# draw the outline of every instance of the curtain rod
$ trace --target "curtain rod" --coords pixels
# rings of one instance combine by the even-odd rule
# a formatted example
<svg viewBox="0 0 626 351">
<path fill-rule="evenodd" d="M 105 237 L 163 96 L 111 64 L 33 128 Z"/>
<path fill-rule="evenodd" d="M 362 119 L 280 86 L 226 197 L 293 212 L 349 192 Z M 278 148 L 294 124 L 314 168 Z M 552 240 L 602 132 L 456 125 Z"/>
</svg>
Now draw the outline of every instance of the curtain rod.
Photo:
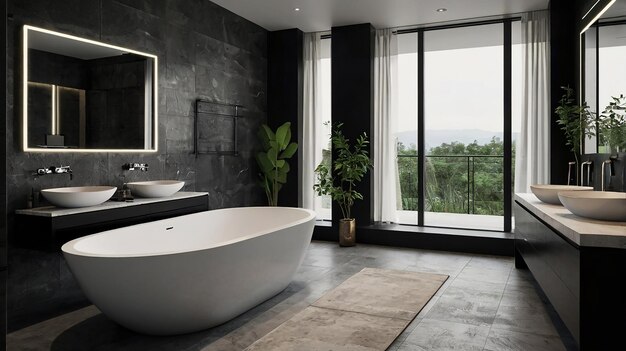
<svg viewBox="0 0 626 351">
<path fill-rule="evenodd" d="M 400 34 L 413 33 L 421 31 L 429 31 L 447 29 L 467 27 L 483 25 L 494 24 L 509 22 L 520 21 L 522 17 L 508 17 L 506 18 L 477 21 L 469 22 L 444 24 L 435 26 L 406 28 L 407 29 L 398 29 L 391 32 L 394 34 Z"/>
<path fill-rule="evenodd" d="M 600 27 L 618 25 L 626 24 L 626 18 L 620 17 L 614 17 L 612 18 L 608 18 L 604 21 L 600 21 L 596 22 L 593 26 Z"/>
<path fill-rule="evenodd" d="M 521 21 L 521 13 L 517 13 L 513 14 L 507 14 L 506 17 L 498 16 L 494 18 L 494 16 L 487 17 L 479 17 L 455 21 L 442 22 L 438 22 L 416 25 L 393 27 L 389 27 L 393 29 L 392 33 L 396 34 L 415 33 L 413 32 L 436 30 L 466 27 L 490 24 L 502 23 L 506 21 Z M 320 31 L 317 33 L 327 33 L 320 36 L 321 39 L 328 39 L 332 38 L 332 34 L 328 31 Z M 482 18 L 482 20 L 478 19 Z"/>
</svg>

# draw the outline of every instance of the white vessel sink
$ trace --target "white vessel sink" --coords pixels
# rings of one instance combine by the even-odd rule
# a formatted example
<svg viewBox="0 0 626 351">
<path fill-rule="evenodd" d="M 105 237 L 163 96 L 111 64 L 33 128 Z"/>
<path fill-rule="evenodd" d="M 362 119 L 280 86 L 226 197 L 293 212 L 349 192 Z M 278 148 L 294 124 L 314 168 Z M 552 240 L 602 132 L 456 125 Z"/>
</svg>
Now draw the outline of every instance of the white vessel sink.
<svg viewBox="0 0 626 351">
<path fill-rule="evenodd" d="M 559 192 L 559 197 L 565 208 L 574 214 L 583 217 L 601 220 L 614 221 L 626 221 L 626 193 L 618 192 L 611 192 L 591 191 L 585 192 L 569 191 Z"/>
<path fill-rule="evenodd" d="M 167 197 L 172 195 L 180 190 L 184 185 L 184 181 L 166 180 L 156 180 L 158 181 L 153 181 L 135 182 L 127 183 L 127 185 L 133 195 L 136 196 L 150 198 Z"/>
<path fill-rule="evenodd" d="M 116 187 L 108 186 L 84 186 L 80 187 L 69 187 L 45 189 L 41 191 L 42 195 L 51 203 L 56 206 L 61 207 L 73 208 L 80 207 L 87 207 L 100 204 L 110 199 L 117 189 Z"/>
<path fill-rule="evenodd" d="M 530 186 L 532 192 L 537 198 L 543 202 L 557 205 L 561 205 L 561 201 L 559 200 L 558 193 L 562 191 L 592 191 L 594 187 L 588 187 L 572 185 L 564 185 L 542 184 L 535 184 Z"/>
</svg>

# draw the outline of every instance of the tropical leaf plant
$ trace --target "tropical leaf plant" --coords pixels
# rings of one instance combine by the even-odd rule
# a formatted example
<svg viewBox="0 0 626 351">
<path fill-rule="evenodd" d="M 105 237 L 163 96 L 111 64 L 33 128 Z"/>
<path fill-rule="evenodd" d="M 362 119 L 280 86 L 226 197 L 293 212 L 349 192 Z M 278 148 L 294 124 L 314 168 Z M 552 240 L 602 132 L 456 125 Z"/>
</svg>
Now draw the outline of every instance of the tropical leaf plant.
<svg viewBox="0 0 626 351">
<path fill-rule="evenodd" d="M 261 171 L 260 178 L 260 186 L 265 190 L 269 206 L 278 206 L 278 194 L 283 185 L 287 182 L 287 175 L 290 170 L 290 166 L 287 161 L 296 153 L 298 146 L 296 142 L 291 142 L 291 137 L 290 122 L 287 122 L 277 128 L 276 132 L 263 123 L 258 133 L 259 138 L 262 142 L 264 151 L 257 153 L 256 158 L 258 164 Z"/>
<path fill-rule="evenodd" d="M 354 145 L 350 146 L 350 140 L 345 137 L 341 130 L 343 123 L 333 124 L 331 137 L 332 155 L 335 156 L 330 166 L 325 163 L 321 163 L 315 170 L 318 182 L 314 185 L 314 189 L 319 196 L 326 195 L 330 195 L 333 200 L 337 202 L 341 210 L 344 219 L 351 219 L 351 209 L 355 200 L 363 200 L 362 194 L 355 190 L 357 183 L 361 181 L 371 166 L 372 166 L 367 148 L 369 141 L 366 133 L 361 134 L 356 140 Z"/>
</svg>

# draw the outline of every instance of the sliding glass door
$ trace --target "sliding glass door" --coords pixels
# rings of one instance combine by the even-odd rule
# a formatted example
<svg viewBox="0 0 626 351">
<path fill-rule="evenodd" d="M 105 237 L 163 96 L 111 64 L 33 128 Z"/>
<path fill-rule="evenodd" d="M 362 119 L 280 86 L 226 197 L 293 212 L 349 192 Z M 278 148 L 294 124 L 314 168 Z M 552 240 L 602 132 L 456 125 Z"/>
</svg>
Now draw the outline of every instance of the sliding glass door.
<svg viewBox="0 0 626 351">
<path fill-rule="evenodd" d="M 399 112 L 398 155 L 399 187 L 402 201 L 398 205 L 398 217 L 401 224 L 408 224 L 502 231 L 511 229 L 510 206 L 513 150 L 511 129 L 512 104 L 519 104 L 519 98 L 512 99 L 512 95 L 521 91 L 512 87 L 520 82 L 518 75 L 512 75 L 511 67 L 519 68 L 520 57 L 513 57 L 512 53 L 520 54 L 519 47 L 512 52 L 512 44 L 519 44 L 519 30 L 512 30 L 511 22 L 502 21 L 459 26 L 422 29 L 400 32 L 398 40 Z"/>
<path fill-rule="evenodd" d="M 417 225 L 418 219 L 419 189 L 418 184 L 418 117 L 418 103 L 417 99 L 418 89 L 418 52 L 417 42 L 418 32 L 399 35 L 398 39 L 398 88 L 398 118 L 396 138 L 397 142 L 397 155 L 400 201 L 397 201 L 397 216 L 399 223 Z"/>
<path fill-rule="evenodd" d="M 504 129 L 503 106 L 504 87 L 503 23 L 428 31 L 424 33 L 424 93 L 425 147 L 425 206 L 424 225 L 499 230 L 503 230 L 503 141 Z"/>
<path fill-rule="evenodd" d="M 319 68 L 320 90 L 317 96 L 319 100 L 319 106 L 321 110 L 321 121 L 316 127 L 316 145 L 320 146 L 322 150 L 317 150 L 315 164 L 325 163 L 328 167 L 331 162 L 331 147 L 329 137 L 331 133 L 331 123 L 332 119 L 331 112 L 331 37 L 322 37 L 321 44 L 321 60 Z M 315 211 L 317 214 L 317 220 L 331 221 L 332 217 L 332 199 L 330 195 L 315 196 Z"/>
</svg>

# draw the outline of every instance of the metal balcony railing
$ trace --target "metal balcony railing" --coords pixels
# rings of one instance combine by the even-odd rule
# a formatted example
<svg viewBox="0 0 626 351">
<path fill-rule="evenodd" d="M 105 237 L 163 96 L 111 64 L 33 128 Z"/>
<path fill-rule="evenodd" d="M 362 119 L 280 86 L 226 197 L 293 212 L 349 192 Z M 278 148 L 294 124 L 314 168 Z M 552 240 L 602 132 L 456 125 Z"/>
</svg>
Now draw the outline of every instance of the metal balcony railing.
<svg viewBox="0 0 626 351">
<path fill-rule="evenodd" d="M 417 169 L 418 155 L 408 155 L 397 155 L 398 160 L 400 184 L 403 210 L 416 210 L 417 198 L 405 196 L 406 192 L 414 196 L 425 196 L 426 211 L 475 214 L 503 215 L 504 192 L 503 175 L 504 155 L 426 155 L 426 194 L 418 194 Z M 437 167 L 446 167 L 445 170 L 438 169 L 445 176 L 449 177 L 443 180 L 449 181 L 461 171 L 465 172 L 465 178 L 461 178 L 461 183 L 453 184 L 445 184 L 449 189 L 442 189 L 436 178 L 431 178 L 431 173 L 437 173 Z M 414 175 L 408 170 L 409 174 L 401 174 L 407 170 L 401 169 L 400 164 L 402 158 L 410 158 L 415 159 Z M 477 175 L 486 176 L 490 175 L 498 181 L 491 184 L 479 184 L 481 193 L 477 195 Z M 465 195 L 463 205 L 453 203 L 454 199 L 450 198 L 452 193 L 458 194 L 460 189 L 459 185 L 463 185 Z M 450 196 L 436 199 L 430 198 L 447 192 Z M 437 199 L 439 207 L 443 206 L 443 210 L 434 205 Z M 477 204 L 482 205 L 479 212 L 477 212 Z M 447 160 L 442 163 L 434 160 Z M 484 162 L 488 160 L 497 160 L 494 162 Z"/>
</svg>

